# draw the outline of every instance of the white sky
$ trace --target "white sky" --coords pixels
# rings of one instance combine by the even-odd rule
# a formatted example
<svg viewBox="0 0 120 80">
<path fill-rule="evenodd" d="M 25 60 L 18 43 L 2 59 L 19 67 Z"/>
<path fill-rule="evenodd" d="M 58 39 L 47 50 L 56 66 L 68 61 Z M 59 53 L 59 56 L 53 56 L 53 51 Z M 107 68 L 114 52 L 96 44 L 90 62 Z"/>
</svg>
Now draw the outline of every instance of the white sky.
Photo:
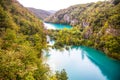
<svg viewBox="0 0 120 80">
<path fill-rule="evenodd" d="M 32 7 L 37 9 L 50 10 L 57 10 L 61 9 L 66 8 L 72 5 L 85 3 L 94 2 L 101 1 L 105 1 L 103 0 L 18 0 L 23 6 L 28 7 Z"/>
</svg>

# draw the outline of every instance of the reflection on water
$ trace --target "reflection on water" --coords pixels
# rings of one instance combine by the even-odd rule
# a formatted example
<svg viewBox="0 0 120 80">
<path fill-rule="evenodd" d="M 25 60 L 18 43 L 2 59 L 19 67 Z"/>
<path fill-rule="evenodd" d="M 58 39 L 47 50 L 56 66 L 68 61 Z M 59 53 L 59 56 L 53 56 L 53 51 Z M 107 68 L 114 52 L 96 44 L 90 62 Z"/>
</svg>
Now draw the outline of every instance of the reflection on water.
<svg viewBox="0 0 120 80">
<path fill-rule="evenodd" d="M 65 69 L 68 75 L 69 79 L 70 80 L 120 80 L 120 71 L 119 73 L 120 67 L 120 61 L 113 60 L 104 55 L 103 53 L 94 49 L 86 47 L 80 46 L 74 46 L 72 47 L 68 50 L 61 51 L 54 49 L 50 49 L 49 53 L 46 54 L 50 56 L 47 56 L 47 62 L 50 66 L 53 71 L 58 70 Z"/>
<path fill-rule="evenodd" d="M 119 73 L 120 67 L 120 61 L 118 61 L 111 59 L 103 54 L 102 52 L 89 48 L 83 47 L 83 48 L 86 52 L 87 56 L 88 54 L 89 61 L 90 59 L 92 63 L 93 62 L 96 66 L 98 66 L 102 73 L 104 75 L 110 80 L 120 80 L 120 71 Z M 95 54 L 98 52 L 99 52 L 99 54 Z"/>
<path fill-rule="evenodd" d="M 72 26 L 64 24 L 60 24 L 48 23 L 44 23 L 45 28 L 48 29 L 55 29 L 53 30 L 57 29 L 59 30 L 62 29 L 67 28 L 68 29 L 72 28 Z"/>
</svg>

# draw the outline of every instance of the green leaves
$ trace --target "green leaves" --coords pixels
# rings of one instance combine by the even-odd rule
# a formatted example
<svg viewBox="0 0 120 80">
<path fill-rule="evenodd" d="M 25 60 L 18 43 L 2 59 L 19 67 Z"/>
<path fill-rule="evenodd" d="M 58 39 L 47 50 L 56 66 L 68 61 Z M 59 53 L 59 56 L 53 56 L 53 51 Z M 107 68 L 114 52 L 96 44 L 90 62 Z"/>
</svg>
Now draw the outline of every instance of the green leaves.
<svg viewBox="0 0 120 80">
<path fill-rule="evenodd" d="M 120 29 L 120 14 L 118 14 L 116 15 L 111 16 L 109 20 L 107 21 L 109 21 L 109 25 L 113 28 L 119 29 L 118 28 Z"/>
<path fill-rule="evenodd" d="M 42 61 L 43 61 L 41 56 L 42 54 L 42 49 L 46 48 L 46 36 L 44 32 L 43 31 L 43 26 L 42 22 L 33 15 L 26 9 L 17 2 L 15 1 L 17 0 L 1 0 L 0 3 L 0 80 L 47 80 L 49 77 L 49 75 L 47 75 L 50 71 L 48 67 L 49 66 L 45 66 Z M 9 2 L 9 6 L 8 4 Z"/>
<path fill-rule="evenodd" d="M 60 72 L 56 71 L 56 75 L 55 73 L 56 76 L 56 79 L 59 80 L 68 80 L 67 74 L 64 69 Z"/>
</svg>

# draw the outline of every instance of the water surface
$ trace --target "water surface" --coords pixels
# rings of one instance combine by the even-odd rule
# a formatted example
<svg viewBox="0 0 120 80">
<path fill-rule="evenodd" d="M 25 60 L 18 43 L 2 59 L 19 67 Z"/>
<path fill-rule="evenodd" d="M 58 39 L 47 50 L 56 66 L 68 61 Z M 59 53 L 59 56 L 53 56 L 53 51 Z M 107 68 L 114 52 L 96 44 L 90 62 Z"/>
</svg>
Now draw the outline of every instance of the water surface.
<svg viewBox="0 0 120 80">
<path fill-rule="evenodd" d="M 49 56 L 47 56 L 47 62 L 50 66 L 53 71 L 59 70 L 57 71 L 59 71 L 63 69 L 65 69 L 68 75 L 69 79 L 70 80 L 120 80 L 120 61 L 118 61 L 111 59 L 105 55 L 101 52 L 92 48 L 81 46 L 74 46 L 69 49 L 70 50 L 65 50 L 61 51 L 54 49 L 50 49 L 50 51 L 45 53 L 49 54 Z"/>
<path fill-rule="evenodd" d="M 47 63 L 48 63 L 51 69 L 51 70 L 56 71 L 56 70 L 61 71 L 63 69 L 65 69 L 68 75 L 69 79 L 70 80 L 120 80 L 120 61 L 114 60 L 108 57 L 103 53 L 99 51 L 92 48 L 81 46 L 73 46 L 68 49 L 70 50 L 63 49 L 65 50 L 61 51 L 54 49 L 50 49 L 50 50 L 48 53 L 47 51 L 45 52 L 44 53 L 47 59 Z M 71 27 L 72 26 L 66 25 L 56 24 L 48 23 L 44 23 L 47 29 L 61 29 L 66 28 L 70 29 Z M 50 40 L 50 38 L 51 37 L 47 36 L 47 40 L 49 43 L 49 45 L 53 45 L 54 44 L 54 40 Z"/>
<path fill-rule="evenodd" d="M 72 26 L 64 24 L 60 24 L 48 23 L 44 23 L 46 29 L 59 29 L 57 30 L 67 28 L 68 29 L 72 28 Z"/>
</svg>

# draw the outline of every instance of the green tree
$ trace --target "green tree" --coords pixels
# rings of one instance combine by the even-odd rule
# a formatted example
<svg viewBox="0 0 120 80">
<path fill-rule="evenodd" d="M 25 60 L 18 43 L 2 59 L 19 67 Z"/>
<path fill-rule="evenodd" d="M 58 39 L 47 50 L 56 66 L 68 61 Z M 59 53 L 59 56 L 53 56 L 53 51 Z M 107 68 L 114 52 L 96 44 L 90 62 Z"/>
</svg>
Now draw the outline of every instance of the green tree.
<svg viewBox="0 0 120 80">
<path fill-rule="evenodd" d="M 67 74 L 64 69 L 60 72 L 57 71 L 55 75 L 56 75 L 57 80 L 68 80 Z"/>
</svg>

